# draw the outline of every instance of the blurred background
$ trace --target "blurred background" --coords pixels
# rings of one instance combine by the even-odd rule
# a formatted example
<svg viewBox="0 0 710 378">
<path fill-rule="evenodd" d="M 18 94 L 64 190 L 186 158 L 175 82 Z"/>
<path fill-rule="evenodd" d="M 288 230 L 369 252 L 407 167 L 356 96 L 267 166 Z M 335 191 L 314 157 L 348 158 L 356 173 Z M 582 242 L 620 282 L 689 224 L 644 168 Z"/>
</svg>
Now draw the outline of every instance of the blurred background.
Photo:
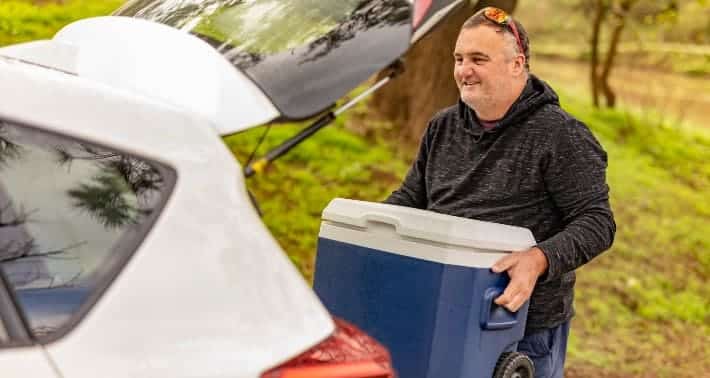
<svg viewBox="0 0 710 378">
<path fill-rule="evenodd" d="M 587 124 L 599 139 L 609 155 L 608 178 L 618 230 L 614 247 L 578 272 L 576 303 L 566 377 L 710 377 L 710 152 L 710 0 L 484 0 L 467 3 L 421 41 L 405 56 L 406 72 L 380 92 L 345 115 L 247 183 L 259 203 L 266 224 L 307 280 L 311 278 L 321 211 L 333 197 L 380 201 L 396 188 L 406 172 L 428 119 L 438 110 L 455 102 L 457 94 L 452 78 L 452 48 L 461 23 L 478 8 L 493 4 L 512 12 L 529 32 L 532 52 L 531 71 L 556 88 L 564 108 Z M 0 45 L 50 38 L 61 26 L 80 18 L 110 14 L 123 0 L 0 0 Z M 260 128 L 224 139 L 239 161 L 245 162 L 268 131 L 257 157 L 295 133 L 305 124 L 289 124 Z"/>
</svg>

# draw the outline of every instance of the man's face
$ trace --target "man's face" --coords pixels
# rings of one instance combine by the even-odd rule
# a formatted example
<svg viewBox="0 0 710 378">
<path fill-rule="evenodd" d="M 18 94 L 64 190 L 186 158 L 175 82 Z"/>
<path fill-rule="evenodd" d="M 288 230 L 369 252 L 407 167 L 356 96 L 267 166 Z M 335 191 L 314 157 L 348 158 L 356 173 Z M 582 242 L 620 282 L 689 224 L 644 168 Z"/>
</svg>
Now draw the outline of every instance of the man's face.
<svg viewBox="0 0 710 378">
<path fill-rule="evenodd" d="M 454 77 L 462 100 L 473 109 L 494 106 L 508 97 L 512 87 L 514 62 L 510 57 L 510 49 L 503 33 L 496 32 L 495 28 L 482 25 L 473 28 L 463 29 L 458 36 L 454 53 L 455 62 Z"/>
</svg>

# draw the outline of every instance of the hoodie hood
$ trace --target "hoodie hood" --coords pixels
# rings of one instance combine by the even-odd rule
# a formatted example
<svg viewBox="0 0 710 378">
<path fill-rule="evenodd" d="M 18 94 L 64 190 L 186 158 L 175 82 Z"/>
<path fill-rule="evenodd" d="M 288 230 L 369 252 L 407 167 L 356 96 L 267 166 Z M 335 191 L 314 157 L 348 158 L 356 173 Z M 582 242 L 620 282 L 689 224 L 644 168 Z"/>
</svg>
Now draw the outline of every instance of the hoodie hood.
<svg viewBox="0 0 710 378">
<path fill-rule="evenodd" d="M 480 134 L 484 132 L 496 132 L 510 125 L 518 123 L 544 106 L 550 104 L 559 105 L 559 98 L 553 89 L 545 82 L 531 73 L 523 90 L 518 98 L 511 106 L 495 128 L 487 130 L 482 127 L 478 118 L 473 110 L 459 98 L 459 112 L 466 128 L 472 131 L 476 134 Z"/>
</svg>

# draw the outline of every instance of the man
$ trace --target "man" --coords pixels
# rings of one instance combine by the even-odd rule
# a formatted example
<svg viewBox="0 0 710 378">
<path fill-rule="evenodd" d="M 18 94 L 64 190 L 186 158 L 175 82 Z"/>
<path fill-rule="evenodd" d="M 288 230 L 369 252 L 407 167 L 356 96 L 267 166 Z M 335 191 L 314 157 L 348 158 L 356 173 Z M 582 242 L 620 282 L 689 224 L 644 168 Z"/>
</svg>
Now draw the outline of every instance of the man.
<svg viewBox="0 0 710 378">
<path fill-rule="evenodd" d="M 454 53 L 455 60 L 454 77 L 461 95 L 458 104 L 440 112 L 431 119 L 421 143 L 418 155 L 400 188 L 387 197 L 386 203 L 415 207 L 462 217 L 525 227 L 531 230 L 538 244 L 527 251 L 515 251 L 492 266 L 493 272 L 509 274 L 510 281 L 504 293 L 494 301 L 514 312 L 530 299 L 525 336 L 517 348 L 533 360 L 537 377 L 562 377 L 572 307 L 575 270 L 611 246 L 616 228 L 608 200 L 608 187 L 605 181 L 606 154 L 587 127 L 560 108 L 557 95 L 548 85 L 529 73 L 529 41 L 522 25 L 497 8 L 485 8 L 467 20 L 460 31 Z"/>
</svg>

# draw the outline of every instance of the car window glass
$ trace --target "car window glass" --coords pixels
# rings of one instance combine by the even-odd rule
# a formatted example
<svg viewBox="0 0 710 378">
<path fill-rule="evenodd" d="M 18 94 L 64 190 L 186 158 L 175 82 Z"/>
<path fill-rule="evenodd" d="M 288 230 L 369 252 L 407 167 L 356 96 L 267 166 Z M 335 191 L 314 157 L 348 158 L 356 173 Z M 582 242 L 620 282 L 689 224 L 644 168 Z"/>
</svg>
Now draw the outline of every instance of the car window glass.
<svg viewBox="0 0 710 378">
<path fill-rule="evenodd" d="M 35 336 L 48 335 L 62 328 L 101 288 L 137 245 L 172 185 L 164 167 L 96 146 L 0 121 L 0 267 Z"/>
</svg>

